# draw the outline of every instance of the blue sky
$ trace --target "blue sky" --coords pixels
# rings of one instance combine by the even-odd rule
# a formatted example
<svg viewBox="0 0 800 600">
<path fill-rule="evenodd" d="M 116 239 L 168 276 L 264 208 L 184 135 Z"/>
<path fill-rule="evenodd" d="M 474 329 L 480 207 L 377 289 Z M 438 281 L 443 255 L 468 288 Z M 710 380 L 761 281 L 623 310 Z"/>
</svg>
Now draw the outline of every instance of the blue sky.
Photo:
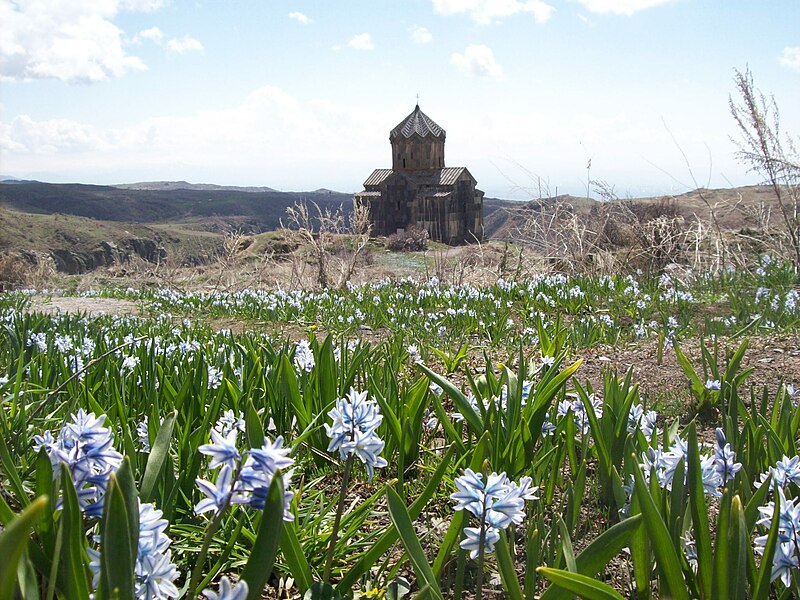
<svg viewBox="0 0 800 600">
<path fill-rule="evenodd" d="M 521 199 L 548 193 L 585 194 L 589 159 L 592 179 L 607 181 L 621 197 L 683 192 L 700 185 L 718 188 L 758 182 L 735 157 L 735 127 L 727 106 L 735 69 L 751 68 L 757 87 L 777 100 L 784 132 L 800 133 L 800 3 L 796 0 L 417 0 L 328 1 L 294 0 L 0 0 L 0 174 L 59 182 L 116 183 L 149 180 L 180 180 L 236 185 L 264 185 L 284 190 L 309 190 L 322 187 L 355 192 L 373 168 L 390 166 L 388 132 L 413 109 L 418 93 L 421 109 L 447 130 L 446 161 L 449 166 L 467 166 L 489 196 Z"/>
</svg>

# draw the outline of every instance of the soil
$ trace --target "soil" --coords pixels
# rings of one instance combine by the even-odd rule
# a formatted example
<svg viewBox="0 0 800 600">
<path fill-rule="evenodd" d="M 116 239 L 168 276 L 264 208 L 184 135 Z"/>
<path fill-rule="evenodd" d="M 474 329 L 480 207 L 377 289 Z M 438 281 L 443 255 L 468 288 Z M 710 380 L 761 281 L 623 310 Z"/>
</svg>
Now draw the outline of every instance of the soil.
<svg viewBox="0 0 800 600">
<path fill-rule="evenodd" d="M 584 360 L 578 372 L 579 380 L 590 380 L 595 389 L 602 389 L 603 372 L 608 369 L 614 369 L 622 376 L 629 368 L 633 368 L 633 381 L 639 384 L 640 395 L 645 405 L 671 417 L 688 415 L 686 407 L 691 398 L 688 387 L 688 379 L 681 368 L 673 348 L 664 348 L 662 360 L 658 361 L 658 343 L 655 339 L 626 347 L 602 346 L 579 350 L 575 356 Z M 784 333 L 750 338 L 741 368 L 753 367 L 753 371 L 744 385 L 754 385 L 757 393 L 761 392 L 765 385 L 773 396 L 781 383 L 791 384 L 800 381 L 800 333 Z M 691 361 L 699 376 L 703 378 L 699 340 L 686 340 L 681 345 L 681 349 Z M 725 367 L 725 357 L 735 352 L 743 340 L 727 339 L 719 341 L 719 365 L 722 371 Z M 707 340 L 707 347 L 713 352 L 712 344 Z"/>
<path fill-rule="evenodd" d="M 141 312 L 137 304 L 129 300 L 95 297 L 48 297 L 36 296 L 32 302 L 31 309 L 49 314 L 66 313 L 86 313 L 90 315 L 111 314 L 122 316 L 138 316 Z"/>
</svg>

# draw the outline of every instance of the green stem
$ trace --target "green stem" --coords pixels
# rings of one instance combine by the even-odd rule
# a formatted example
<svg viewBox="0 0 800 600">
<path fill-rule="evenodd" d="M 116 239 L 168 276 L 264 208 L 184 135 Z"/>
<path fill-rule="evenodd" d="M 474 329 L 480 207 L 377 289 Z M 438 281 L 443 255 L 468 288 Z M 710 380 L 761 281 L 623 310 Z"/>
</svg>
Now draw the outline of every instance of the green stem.
<svg viewBox="0 0 800 600">
<path fill-rule="evenodd" d="M 206 529 L 198 558 L 193 569 L 189 586 L 185 598 L 195 598 L 198 585 L 202 576 L 202 570 L 205 563 L 209 547 L 215 533 L 221 521 L 224 511 L 219 511 L 212 521 L 210 521 Z"/>
<path fill-rule="evenodd" d="M 485 500 L 484 505 L 483 514 L 481 518 L 481 529 L 479 541 L 478 570 L 476 588 L 476 600 L 482 600 L 482 591 L 484 575 L 484 549 L 486 534 L 486 513 Z"/>
<path fill-rule="evenodd" d="M 185 597 L 192 599 L 196 597 L 196 590 L 200 582 L 202 575 L 202 571 L 213 536 L 220 524 L 225 513 L 231 502 L 241 466 L 241 457 L 237 463 L 236 468 L 231 486 L 223 504 L 219 507 L 214 517 L 209 523 L 204 534 L 203 542 L 197 560 L 193 569 L 189 585 L 186 591 Z"/>
<path fill-rule="evenodd" d="M 352 452 L 346 461 L 341 490 L 338 504 L 325 563 L 323 575 L 323 582 L 329 583 L 332 567 L 335 547 L 338 535 L 338 531 L 344 507 L 346 496 L 346 492 L 355 456 Z"/>
</svg>

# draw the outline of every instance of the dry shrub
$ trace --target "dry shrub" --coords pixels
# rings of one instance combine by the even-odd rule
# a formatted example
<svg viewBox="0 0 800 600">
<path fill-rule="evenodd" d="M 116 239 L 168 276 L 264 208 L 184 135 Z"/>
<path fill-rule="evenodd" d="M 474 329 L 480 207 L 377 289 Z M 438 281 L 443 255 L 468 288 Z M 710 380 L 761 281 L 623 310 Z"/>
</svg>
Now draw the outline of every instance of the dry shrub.
<svg viewBox="0 0 800 600">
<path fill-rule="evenodd" d="M 0 255 L 0 288 L 40 287 L 45 285 L 54 272 L 52 261 L 47 257 L 42 257 L 32 253 L 5 252 Z"/>
<path fill-rule="evenodd" d="M 386 246 L 389 251 L 423 251 L 427 250 L 429 236 L 427 230 L 415 225 L 411 225 L 403 231 L 393 234 L 388 237 Z"/>
</svg>

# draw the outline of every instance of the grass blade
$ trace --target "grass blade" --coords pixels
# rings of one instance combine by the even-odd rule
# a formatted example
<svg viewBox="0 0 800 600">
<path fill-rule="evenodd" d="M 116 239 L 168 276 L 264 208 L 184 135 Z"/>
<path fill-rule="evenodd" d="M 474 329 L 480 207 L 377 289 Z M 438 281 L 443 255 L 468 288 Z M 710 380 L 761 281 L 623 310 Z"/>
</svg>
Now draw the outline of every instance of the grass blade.
<svg viewBox="0 0 800 600">
<path fill-rule="evenodd" d="M 29 533 L 36 523 L 47 505 L 48 501 L 47 496 L 40 496 L 12 521 L 7 525 L 0 535 L 0 555 L 3 559 L 0 563 L 0 598 L 13 598 L 19 560 L 22 556 L 30 538 Z"/>
<path fill-rule="evenodd" d="M 255 600 L 261 597 L 262 591 L 272 572 L 274 562 L 280 543 L 284 511 L 284 492 L 283 479 L 278 471 L 273 476 L 262 513 L 259 529 L 249 558 L 241 574 L 241 579 L 248 583 L 248 593 L 247 600 Z"/>
<path fill-rule="evenodd" d="M 656 557 L 657 565 L 663 576 L 663 580 L 668 588 L 667 592 L 675 600 L 688 600 L 688 595 L 676 549 L 673 544 L 666 526 L 650 494 L 640 469 L 634 468 L 635 484 L 635 493 L 639 499 L 639 504 L 643 517 L 644 523 Z"/>
<path fill-rule="evenodd" d="M 563 588 L 587 600 L 624 600 L 623 596 L 607 584 L 577 573 L 546 567 L 538 567 L 537 572 L 558 586 Z"/>
<path fill-rule="evenodd" d="M 391 488 L 387 488 L 387 497 L 390 516 L 398 532 L 419 580 L 429 588 L 429 593 L 433 598 L 443 599 L 433 572 L 414 529 L 406 507 L 399 495 Z"/>
</svg>

